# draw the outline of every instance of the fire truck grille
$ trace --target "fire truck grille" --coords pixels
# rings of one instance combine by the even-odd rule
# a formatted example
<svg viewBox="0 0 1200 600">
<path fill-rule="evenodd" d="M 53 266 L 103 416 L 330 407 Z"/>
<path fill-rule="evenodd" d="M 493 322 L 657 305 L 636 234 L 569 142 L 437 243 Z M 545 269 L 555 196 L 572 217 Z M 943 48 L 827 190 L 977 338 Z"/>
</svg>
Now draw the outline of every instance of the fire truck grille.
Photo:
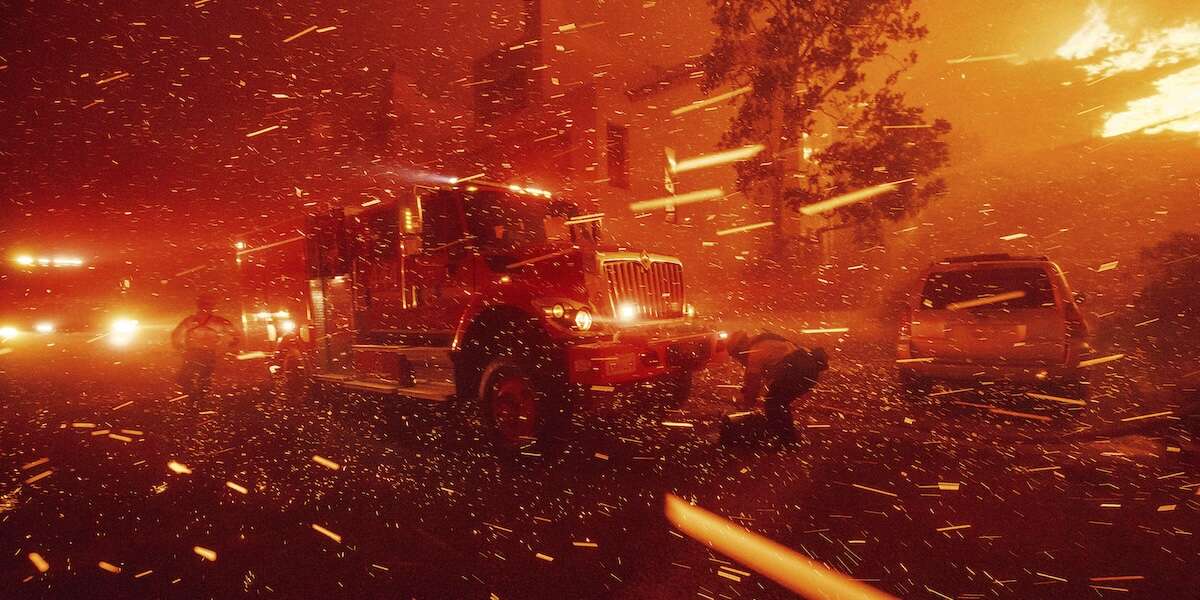
<svg viewBox="0 0 1200 600">
<path fill-rule="evenodd" d="M 651 262 L 648 269 L 638 260 L 607 261 L 604 265 L 604 271 L 609 283 L 609 297 L 613 316 L 617 313 L 617 307 L 630 303 L 636 304 L 639 319 L 654 319 L 675 318 L 683 316 L 684 292 L 682 266 L 676 263 L 664 262 Z"/>
</svg>

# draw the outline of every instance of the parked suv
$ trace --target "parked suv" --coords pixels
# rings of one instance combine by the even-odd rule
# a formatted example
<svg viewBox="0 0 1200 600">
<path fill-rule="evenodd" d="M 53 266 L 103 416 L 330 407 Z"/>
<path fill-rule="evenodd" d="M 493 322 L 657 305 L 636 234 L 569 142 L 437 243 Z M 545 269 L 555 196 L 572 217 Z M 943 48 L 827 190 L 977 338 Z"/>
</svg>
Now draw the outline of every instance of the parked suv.
<svg viewBox="0 0 1200 600">
<path fill-rule="evenodd" d="M 1078 367 L 1081 353 L 1087 351 L 1089 328 L 1080 307 L 1084 296 L 1072 291 L 1060 267 L 1045 257 L 1026 257 L 995 254 L 946 258 L 930 266 L 913 289 L 907 310 L 902 319 L 897 347 L 897 361 L 900 382 L 907 392 L 923 394 L 933 380 L 984 381 L 1003 380 L 1052 386 L 1064 392 L 1081 395 L 1086 391 Z"/>
</svg>

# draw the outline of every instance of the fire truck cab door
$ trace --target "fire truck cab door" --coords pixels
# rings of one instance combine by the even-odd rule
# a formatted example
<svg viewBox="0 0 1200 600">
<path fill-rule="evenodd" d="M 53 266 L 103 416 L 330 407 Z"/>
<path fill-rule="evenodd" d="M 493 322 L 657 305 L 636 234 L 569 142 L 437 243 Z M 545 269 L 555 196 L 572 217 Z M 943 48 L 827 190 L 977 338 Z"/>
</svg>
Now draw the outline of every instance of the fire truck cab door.
<svg viewBox="0 0 1200 600">
<path fill-rule="evenodd" d="M 437 192 L 422 197 L 421 209 L 421 231 L 415 235 L 406 235 L 401 246 L 404 250 L 404 276 L 408 293 L 400 325 L 402 330 L 448 343 L 475 289 L 475 277 L 477 253 L 463 226 L 460 195 L 441 192 Z"/>
</svg>

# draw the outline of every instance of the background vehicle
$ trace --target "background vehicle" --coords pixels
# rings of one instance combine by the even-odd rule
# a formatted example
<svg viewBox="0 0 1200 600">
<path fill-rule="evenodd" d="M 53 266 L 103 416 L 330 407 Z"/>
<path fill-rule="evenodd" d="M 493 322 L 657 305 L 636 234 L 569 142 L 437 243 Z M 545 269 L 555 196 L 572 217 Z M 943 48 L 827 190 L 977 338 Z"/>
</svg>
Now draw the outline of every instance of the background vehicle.
<svg viewBox="0 0 1200 600">
<path fill-rule="evenodd" d="M 1089 330 L 1079 306 L 1084 296 L 1072 292 L 1059 266 L 1045 257 L 1024 257 L 997 254 L 948 258 L 931 265 L 913 291 L 908 309 L 901 324 L 897 352 L 900 382 L 910 392 L 922 393 L 933 380 L 981 381 L 1000 380 L 1058 385 L 1083 394 L 1078 367 L 1081 353 L 1087 351 Z"/>
<path fill-rule="evenodd" d="M 143 325 L 138 318 L 141 312 L 131 297 L 133 282 L 127 266 L 104 263 L 90 263 L 79 257 L 55 255 L 49 256 L 19 253 L 0 268 L 0 339 L 14 340 L 29 336 L 48 336 L 58 334 L 82 333 L 104 336 L 115 346 L 126 346 L 134 340 Z"/>
<path fill-rule="evenodd" d="M 501 446 L 512 447 L 544 437 L 566 411 L 587 400 L 593 386 L 611 387 L 650 381 L 659 383 L 673 403 L 686 399 L 693 373 L 725 349 L 722 336 L 694 322 L 694 311 L 685 299 L 682 266 L 679 259 L 606 245 L 599 240 L 601 215 L 580 215 L 577 207 L 536 189 L 476 182 L 469 186 L 419 187 L 412 193 L 347 209 L 333 209 L 246 235 L 237 241 L 247 345 L 273 352 L 272 368 L 285 388 L 298 393 L 312 383 L 438 401 L 454 398 L 478 402 L 482 419 Z"/>
</svg>

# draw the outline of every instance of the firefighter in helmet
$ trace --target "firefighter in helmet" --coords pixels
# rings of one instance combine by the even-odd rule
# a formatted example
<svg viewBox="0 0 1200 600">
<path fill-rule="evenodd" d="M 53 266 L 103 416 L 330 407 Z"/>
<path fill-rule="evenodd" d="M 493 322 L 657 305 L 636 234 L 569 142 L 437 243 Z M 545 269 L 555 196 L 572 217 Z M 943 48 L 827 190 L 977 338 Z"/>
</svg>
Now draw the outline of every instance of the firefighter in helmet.
<svg viewBox="0 0 1200 600">
<path fill-rule="evenodd" d="M 745 367 L 745 375 L 740 398 L 740 408 L 753 409 L 765 387 L 764 411 L 767 429 L 782 442 L 795 441 L 796 435 L 790 407 L 794 400 L 810 391 L 814 387 L 821 372 L 828 368 L 828 360 L 825 350 L 819 347 L 811 350 L 800 347 L 783 337 L 773 333 L 765 332 L 752 337 L 742 330 L 731 334 L 729 344 L 730 356 Z"/>
<path fill-rule="evenodd" d="M 200 293 L 196 301 L 197 311 L 181 321 L 171 334 L 172 346 L 183 355 L 178 380 L 183 392 L 195 402 L 208 393 L 214 371 L 219 360 L 224 353 L 235 350 L 241 343 L 241 334 L 229 321 L 214 313 L 218 298 L 210 292 Z"/>
</svg>

